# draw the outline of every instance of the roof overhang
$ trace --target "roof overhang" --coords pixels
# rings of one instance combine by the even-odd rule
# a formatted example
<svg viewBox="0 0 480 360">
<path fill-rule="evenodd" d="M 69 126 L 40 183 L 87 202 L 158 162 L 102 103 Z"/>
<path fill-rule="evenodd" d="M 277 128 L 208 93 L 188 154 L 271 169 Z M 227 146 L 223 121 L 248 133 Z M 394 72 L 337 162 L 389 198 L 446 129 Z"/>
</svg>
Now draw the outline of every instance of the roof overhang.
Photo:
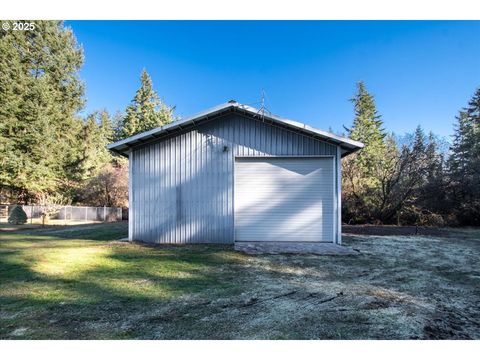
<svg viewBox="0 0 480 360">
<path fill-rule="evenodd" d="M 342 148 L 342 157 L 361 149 L 364 145 L 360 142 L 312 127 L 292 120 L 279 117 L 258 109 L 232 101 L 217 106 L 197 114 L 171 123 L 124 139 L 111 144 L 107 145 L 108 149 L 114 152 L 127 157 L 132 149 L 139 146 L 178 132 L 212 119 L 229 113 L 236 112 L 256 118 L 300 132 L 329 143 L 337 145 Z"/>
</svg>

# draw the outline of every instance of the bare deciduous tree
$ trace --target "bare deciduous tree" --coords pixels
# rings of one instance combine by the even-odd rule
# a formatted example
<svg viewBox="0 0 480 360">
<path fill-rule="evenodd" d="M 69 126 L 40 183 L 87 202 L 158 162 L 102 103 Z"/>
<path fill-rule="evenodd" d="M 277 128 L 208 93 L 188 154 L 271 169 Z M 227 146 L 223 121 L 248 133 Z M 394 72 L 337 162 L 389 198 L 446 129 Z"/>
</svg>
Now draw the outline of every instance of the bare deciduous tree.
<svg viewBox="0 0 480 360">
<path fill-rule="evenodd" d="M 86 203 L 92 206 L 105 206 L 128 207 L 128 164 L 125 162 L 119 162 L 116 164 L 107 164 L 99 171 L 97 175 L 88 180 L 84 185 L 80 191 L 79 197 L 81 202 Z"/>
</svg>

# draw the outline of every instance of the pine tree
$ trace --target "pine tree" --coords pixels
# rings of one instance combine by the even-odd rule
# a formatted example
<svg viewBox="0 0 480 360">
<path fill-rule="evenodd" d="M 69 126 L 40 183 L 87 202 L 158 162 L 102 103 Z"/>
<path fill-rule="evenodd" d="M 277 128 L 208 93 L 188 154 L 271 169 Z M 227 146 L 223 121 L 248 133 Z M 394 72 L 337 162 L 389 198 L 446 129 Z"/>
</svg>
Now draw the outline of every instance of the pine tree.
<svg viewBox="0 0 480 360">
<path fill-rule="evenodd" d="M 425 150 L 427 165 L 427 178 L 431 178 L 435 177 L 438 169 L 442 162 L 441 158 L 443 158 L 439 152 L 438 145 L 437 141 L 433 132 L 429 132 L 428 139 L 428 144 Z"/>
<path fill-rule="evenodd" d="M 446 199 L 444 175 L 444 156 L 440 153 L 438 143 L 434 135 L 431 131 L 428 137 L 428 143 L 425 152 L 426 167 L 425 165 L 426 178 L 422 190 L 421 198 L 423 207 L 436 214 L 446 214 L 448 208 L 446 205 Z"/>
<path fill-rule="evenodd" d="M 79 138 L 81 146 L 79 151 L 80 155 L 76 168 L 76 186 L 74 200 L 92 206 L 112 206 L 112 199 L 117 198 L 116 192 L 119 188 L 119 184 L 115 184 L 116 181 L 122 184 L 128 183 L 127 169 L 128 160 L 107 150 L 106 145 L 115 140 L 115 124 L 105 109 L 101 111 L 96 111 L 88 115 L 84 122 Z M 110 194 L 106 199 L 105 193 Z"/>
<path fill-rule="evenodd" d="M 112 120 L 110 116 L 106 110 L 102 110 L 99 114 L 100 128 L 102 135 L 102 139 L 103 139 L 102 143 L 108 144 L 115 140 L 114 127 L 114 125 Z"/>
<path fill-rule="evenodd" d="M 431 216 L 427 214 L 432 211 L 426 207 L 428 199 L 432 196 L 428 193 L 429 187 L 426 185 L 433 185 L 429 181 L 433 182 L 435 179 L 429 178 L 429 167 L 431 167 L 430 161 L 436 159 L 436 149 L 434 140 L 430 137 L 428 144 L 424 131 L 419 124 L 415 130 L 411 144 L 411 146 L 405 146 L 405 151 L 402 155 L 401 162 L 406 164 L 402 169 L 401 178 L 401 182 L 400 193 L 404 194 L 402 207 L 404 208 L 403 215 L 408 217 L 411 223 L 427 225 Z"/>
<path fill-rule="evenodd" d="M 421 126 L 419 124 L 415 130 L 413 144 L 412 150 L 416 157 L 420 158 L 424 157 L 426 149 L 426 138 L 423 130 Z"/>
<path fill-rule="evenodd" d="M 427 160 L 427 156 L 426 151 L 427 147 L 426 142 L 426 138 L 423 130 L 419 124 L 414 133 L 413 144 L 410 153 L 411 168 L 414 173 L 413 175 L 419 179 L 415 183 L 416 189 L 414 189 L 416 196 L 420 196 L 421 189 L 422 189 L 426 182 Z"/>
<path fill-rule="evenodd" d="M 467 107 L 460 111 L 457 120 L 448 162 L 450 197 L 456 205 L 455 207 L 458 220 L 463 224 L 480 225 L 480 87 L 474 94 Z"/>
<path fill-rule="evenodd" d="M 152 81 L 146 70 L 143 70 L 141 76 L 141 85 L 131 103 L 126 109 L 126 114 L 123 120 L 120 132 L 120 137 L 123 138 L 127 137 L 164 125 L 173 121 L 173 117 L 172 114 L 174 109 L 169 107 L 162 102 L 154 90 Z"/>
<path fill-rule="evenodd" d="M 80 156 L 76 167 L 77 171 L 77 181 L 85 180 L 95 175 L 100 169 L 113 160 L 112 154 L 106 149 L 106 145 L 112 141 L 113 137 L 113 128 L 108 112 L 104 111 L 91 113 L 85 121 L 81 133 L 79 137 L 80 141 Z"/>
<path fill-rule="evenodd" d="M 399 148 L 393 134 L 389 135 L 384 131 L 381 118 L 376 109 L 374 98 L 367 91 L 364 85 L 361 81 L 357 89 L 357 94 L 352 100 L 354 104 L 355 116 L 352 128 L 348 129 L 350 138 L 364 142 L 365 147 L 342 161 L 344 193 L 343 209 L 347 220 L 352 219 L 357 222 L 373 222 L 390 223 L 399 222 L 400 218 L 407 212 L 415 214 L 417 210 L 417 203 L 426 175 L 426 141 L 424 133 L 421 127 L 417 127 L 411 141 Z"/>
<path fill-rule="evenodd" d="M 120 130 L 120 134 L 119 138 L 122 139 L 136 134 L 137 133 L 141 132 L 140 127 L 140 118 L 137 110 L 137 106 L 131 103 L 126 109 L 126 113 L 121 126 Z"/>
<path fill-rule="evenodd" d="M 119 111 L 117 111 L 111 120 L 113 131 L 113 137 L 112 141 L 118 141 L 122 139 L 123 137 L 123 129 L 125 114 Z"/>
<path fill-rule="evenodd" d="M 17 225 L 21 225 L 26 223 L 28 219 L 26 214 L 22 207 L 23 206 L 17 205 L 10 211 L 8 218 L 8 223 L 11 224 Z"/>
<path fill-rule="evenodd" d="M 349 138 L 363 142 L 365 146 L 361 151 L 350 156 L 342 162 L 344 192 L 344 208 L 346 217 L 355 218 L 359 221 L 370 221 L 379 216 L 378 214 L 385 205 L 378 195 L 379 188 L 386 175 L 390 173 L 395 162 L 390 156 L 396 153 L 390 144 L 394 139 L 390 139 L 387 144 L 386 138 L 387 134 L 382 127 L 383 123 L 377 111 L 374 98 L 367 90 L 363 82 L 357 82 L 357 92 L 351 101 L 354 105 L 354 116 L 353 126 L 347 130 Z"/>
<path fill-rule="evenodd" d="M 468 169 L 468 163 L 471 156 L 472 146 L 471 142 L 472 136 L 472 129 L 471 124 L 465 111 L 460 111 L 458 116 L 456 118 L 457 122 L 455 126 L 454 131 L 452 146 L 450 147 L 449 168 L 452 178 L 457 179 L 461 179 Z"/>
<path fill-rule="evenodd" d="M 0 187 L 17 193 L 17 201 L 24 202 L 35 199 L 43 192 L 52 192 L 64 186 L 68 180 L 68 168 L 77 158 L 77 136 L 82 124 L 74 115 L 83 107 L 83 85 L 78 76 L 78 72 L 83 62 L 83 53 L 70 29 L 64 27 L 62 22 L 54 21 L 36 21 L 35 31 L 0 31 L 0 150 L 2 154 L 0 162 Z"/>
<path fill-rule="evenodd" d="M 357 83 L 357 94 L 350 100 L 354 105 L 354 112 L 355 116 L 352 127 L 348 129 L 349 137 L 354 140 L 362 142 L 365 146 L 359 154 L 357 160 L 359 164 L 366 172 L 371 174 L 378 158 L 385 152 L 385 144 L 384 140 L 386 136 L 381 118 L 377 111 L 374 97 L 367 91 L 364 83 L 361 81 Z"/>
</svg>

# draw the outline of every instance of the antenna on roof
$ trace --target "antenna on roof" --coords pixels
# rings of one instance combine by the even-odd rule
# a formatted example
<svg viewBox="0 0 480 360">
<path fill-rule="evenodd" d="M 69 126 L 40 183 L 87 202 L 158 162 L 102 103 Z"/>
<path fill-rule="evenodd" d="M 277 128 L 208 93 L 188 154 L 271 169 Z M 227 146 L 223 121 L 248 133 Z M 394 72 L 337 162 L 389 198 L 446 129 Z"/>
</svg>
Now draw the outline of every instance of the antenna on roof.
<svg viewBox="0 0 480 360">
<path fill-rule="evenodd" d="M 271 114 L 271 113 L 267 108 L 265 104 L 266 104 L 266 93 L 264 89 L 262 87 L 261 94 L 261 106 L 258 112 L 258 114 L 261 114 L 262 122 L 264 119 L 265 112 L 269 113 L 267 114 Z"/>
</svg>

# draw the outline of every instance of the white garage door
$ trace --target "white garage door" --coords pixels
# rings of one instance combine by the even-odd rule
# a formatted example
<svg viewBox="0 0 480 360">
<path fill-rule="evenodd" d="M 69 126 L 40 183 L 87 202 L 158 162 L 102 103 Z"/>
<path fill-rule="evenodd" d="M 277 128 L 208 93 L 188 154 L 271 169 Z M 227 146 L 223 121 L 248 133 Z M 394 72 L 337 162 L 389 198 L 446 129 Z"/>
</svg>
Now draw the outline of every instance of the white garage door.
<svg viewBox="0 0 480 360">
<path fill-rule="evenodd" d="M 332 158 L 237 158 L 235 164 L 235 187 L 234 191 L 235 223 L 235 241 L 319 241 L 334 242 L 334 228 L 333 224 L 334 214 L 334 167 Z"/>
</svg>

